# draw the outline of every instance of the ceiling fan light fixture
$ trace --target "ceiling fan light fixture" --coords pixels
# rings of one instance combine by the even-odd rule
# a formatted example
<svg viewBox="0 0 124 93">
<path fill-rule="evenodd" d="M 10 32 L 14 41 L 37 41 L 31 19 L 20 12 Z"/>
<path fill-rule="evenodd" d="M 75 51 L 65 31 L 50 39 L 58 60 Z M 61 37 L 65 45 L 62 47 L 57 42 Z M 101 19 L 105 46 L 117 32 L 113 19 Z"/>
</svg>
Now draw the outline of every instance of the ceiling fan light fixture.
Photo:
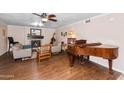
<svg viewBox="0 0 124 93">
<path fill-rule="evenodd" d="M 49 20 L 46 18 L 42 18 L 42 22 L 47 22 Z"/>
</svg>

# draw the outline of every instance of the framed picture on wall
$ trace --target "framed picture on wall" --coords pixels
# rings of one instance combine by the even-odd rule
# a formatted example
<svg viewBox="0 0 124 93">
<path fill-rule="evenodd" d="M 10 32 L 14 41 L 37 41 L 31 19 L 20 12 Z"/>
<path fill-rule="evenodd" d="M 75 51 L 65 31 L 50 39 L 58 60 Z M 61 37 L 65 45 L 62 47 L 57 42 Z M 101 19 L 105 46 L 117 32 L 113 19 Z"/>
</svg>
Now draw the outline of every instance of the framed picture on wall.
<svg viewBox="0 0 124 93">
<path fill-rule="evenodd" d="M 41 34 L 41 29 L 39 29 L 31 28 L 30 31 L 30 35 L 33 36 L 41 36 L 42 32 Z"/>
<path fill-rule="evenodd" d="M 61 32 L 61 36 L 65 37 L 66 35 L 67 37 L 67 32 Z"/>
<path fill-rule="evenodd" d="M 27 38 L 30 39 L 43 39 L 45 37 L 43 36 L 42 35 L 42 29 L 32 28 L 30 28 L 30 33 L 27 34 Z"/>
</svg>

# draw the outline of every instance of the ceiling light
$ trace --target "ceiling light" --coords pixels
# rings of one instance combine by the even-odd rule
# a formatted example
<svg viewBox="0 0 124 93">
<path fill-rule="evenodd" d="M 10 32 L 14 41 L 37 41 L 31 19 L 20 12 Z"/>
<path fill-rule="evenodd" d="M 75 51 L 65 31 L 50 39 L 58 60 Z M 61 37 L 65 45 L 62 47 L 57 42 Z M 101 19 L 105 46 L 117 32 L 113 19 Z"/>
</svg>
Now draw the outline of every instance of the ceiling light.
<svg viewBox="0 0 124 93">
<path fill-rule="evenodd" d="M 35 22 L 31 25 L 35 26 L 38 26 L 38 22 Z"/>
<path fill-rule="evenodd" d="M 40 27 L 44 25 L 42 22 L 42 21 L 38 22 L 35 22 L 31 24 L 36 27 Z"/>
<path fill-rule="evenodd" d="M 41 21 L 38 26 L 40 26 L 40 27 L 44 25 Z"/>
</svg>

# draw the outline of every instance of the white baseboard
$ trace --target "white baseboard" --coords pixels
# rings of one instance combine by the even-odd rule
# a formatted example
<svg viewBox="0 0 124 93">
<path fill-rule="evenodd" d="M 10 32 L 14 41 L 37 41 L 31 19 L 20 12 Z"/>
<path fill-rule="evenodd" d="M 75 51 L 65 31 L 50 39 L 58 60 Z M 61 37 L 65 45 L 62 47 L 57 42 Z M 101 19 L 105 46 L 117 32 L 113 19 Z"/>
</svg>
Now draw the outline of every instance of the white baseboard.
<svg viewBox="0 0 124 93">
<path fill-rule="evenodd" d="M 1 52 L 0 51 L 0 56 L 1 56 L 7 52 L 6 50 Z"/>
<path fill-rule="evenodd" d="M 118 69 L 113 67 L 113 70 L 117 71 L 123 74 L 124 74 L 124 71 Z"/>
<path fill-rule="evenodd" d="M 113 70 L 117 71 L 123 74 L 124 74 L 124 71 L 118 69 L 114 67 L 113 66 Z M 103 63 L 93 62 L 96 63 L 105 67 L 108 68 L 108 65 L 102 64 Z"/>
</svg>

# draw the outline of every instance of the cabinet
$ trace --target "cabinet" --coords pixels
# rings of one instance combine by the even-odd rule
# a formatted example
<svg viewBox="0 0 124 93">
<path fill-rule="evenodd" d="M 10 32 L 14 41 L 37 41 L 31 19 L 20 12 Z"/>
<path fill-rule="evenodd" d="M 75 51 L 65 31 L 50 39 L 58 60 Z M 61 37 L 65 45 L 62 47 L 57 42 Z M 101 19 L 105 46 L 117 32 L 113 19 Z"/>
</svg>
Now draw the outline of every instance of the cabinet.
<svg viewBox="0 0 124 93">
<path fill-rule="evenodd" d="M 74 44 L 76 42 L 76 38 L 68 38 L 67 41 L 68 44 Z"/>
</svg>

